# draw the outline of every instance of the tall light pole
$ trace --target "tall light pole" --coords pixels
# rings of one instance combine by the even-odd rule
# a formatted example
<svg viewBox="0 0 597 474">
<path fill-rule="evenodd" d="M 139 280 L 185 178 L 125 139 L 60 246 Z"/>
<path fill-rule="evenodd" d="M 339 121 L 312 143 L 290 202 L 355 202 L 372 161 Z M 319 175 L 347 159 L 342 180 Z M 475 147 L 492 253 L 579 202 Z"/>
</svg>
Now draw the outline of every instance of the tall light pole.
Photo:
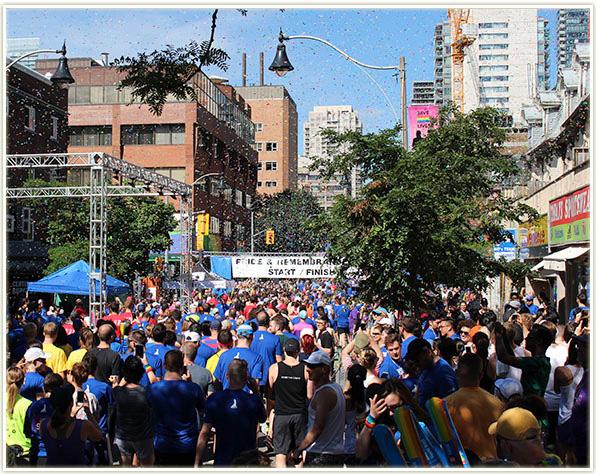
<svg viewBox="0 0 597 474">
<path fill-rule="evenodd" d="M 208 173 L 202 175 L 196 179 L 190 184 L 192 188 L 206 178 L 213 176 L 219 176 L 220 179 L 216 189 L 222 190 L 226 189 L 226 185 L 224 177 L 222 172 L 214 172 Z M 190 248 L 194 248 L 196 226 L 194 221 L 196 213 L 195 212 L 195 192 L 193 188 L 192 193 L 192 209 L 193 229 L 192 236 L 193 240 L 193 244 Z M 196 214 L 200 214 L 200 212 Z M 208 192 L 209 195 L 209 189 Z"/>
<path fill-rule="evenodd" d="M 64 41 L 62 49 L 58 50 L 44 49 L 46 50 L 38 50 L 27 53 L 14 60 L 6 66 L 6 72 L 16 63 L 29 56 L 40 53 L 52 53 L 61 54 L 57 68 L 54 74 L 50 77 L 50 81 L 62 89 L 66 88 L 70 84 L 76 82 L 70 73 L 66 56 L 66 46 Z"/>
<path fill-rule="evenodd" d="M 288 72 L 294 70 L 287 56 L 284 41 L 296 39 L 305 39 L 317 41 L 327 45 L 356 65 L 370 78 L 379 89 L 387 101 L 394 115 L 396 122 L 400 121 L 392 104 L 384 90 L 381 87 L 363 68 L 379 70 L 393 70 L 399 72 L 401 88 L 401 105 L 402 127 L 402 136 L 403 146 L 407 151 L 408 147 L 407 114 L 406 110 L 406 82 L 405 61 L 404 57 L 400 57 L 400 66 L 376 66 L 363 63 L 353 58 L 329 42 L 318 37 L 302 35 L 285 36 L 280 29 L 279 40 L 275 57 L 269 69 L 282 78 Z"/>
</svg>

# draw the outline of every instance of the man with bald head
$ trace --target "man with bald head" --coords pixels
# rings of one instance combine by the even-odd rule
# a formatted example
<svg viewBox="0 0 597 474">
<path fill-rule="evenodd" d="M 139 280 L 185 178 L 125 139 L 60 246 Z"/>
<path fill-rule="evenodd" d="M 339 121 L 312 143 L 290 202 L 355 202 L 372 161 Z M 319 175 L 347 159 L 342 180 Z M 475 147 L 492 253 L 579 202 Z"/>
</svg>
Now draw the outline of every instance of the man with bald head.
<svg viewBox="0 0 597 474">
<path fill-rule="evenodd" d="M 111 385 L 118 383 L 118 379 L 121 370 L 122 360 L 117 352 L 111 349 L 110 344 L 116 339 L 116 334 L 111 325 L 103 322 L 103 320 L 99 320 L 97 334 L 100 342 L 96 348 L 91 349 L 88 353 L 93 355 L 97 358 L 98 366 L 97 373 L 95 377 L 99 381 L 107 383 Z"/>
</svg>

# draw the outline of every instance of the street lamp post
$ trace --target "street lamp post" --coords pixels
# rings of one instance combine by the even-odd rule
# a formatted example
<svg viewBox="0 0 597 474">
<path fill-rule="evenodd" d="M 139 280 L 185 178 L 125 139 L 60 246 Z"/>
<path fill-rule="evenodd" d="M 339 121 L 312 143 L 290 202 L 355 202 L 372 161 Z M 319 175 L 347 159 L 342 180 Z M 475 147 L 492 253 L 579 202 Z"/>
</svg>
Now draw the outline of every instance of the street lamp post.
<svg viewBox="0 0 597 474">
<path fill-rule="evenodd" d="M 368 76 L 381 92 L 387 101 L 396 119 L 396 123 L 400 121 L 392 104 L 385 92 L 381 87 L 363 68 L 379 70 L 393 70 L 399 72 L 401 95 L 402 135 L 403 147 L 408 150 L 408 141 L 406 103 L 406 82 L 405 61 L 404 57 L 400 57 L 400 66 L 376 66 L 363 63 L 353 58 L 329 42 L 318 37 L 302 35 L 285 36 L 280 29 L 279 40 L 275 57 L 269 69 L 282 78 L 288 72 L 295 69 L 290 62 L 286 53 L 286 48 L 283 42 L 288 40 L 299 39 L 305 39 L 317 41 L 327 45 L 356 65 Z"/>
<path fill-rule="evenodd" d="M 66 46 L 64 42 L 61 50 L 49 50 L 51 49 L 33 51 L 19 57 L 6 66 L 6 72 L 15 64 L 25 58 L 34 54 L 43 53 L 52 53 L 61 54 L 57 68 L 54 74 L 50 77 L 50 81 L 62 89 L 66 88 L 70 84 L 76 82 L 70 73 L 66 56 Z"/>
<path fill-rule="evenodd" d="M 219 172 L 214 172 L 208 173 L 202 175 L 198 178 L 194 180 L 191 184 L 192 187 L 198 184 L 206 178 L 213 176 L 219 176 L 220 178 L 217 188 L 220 190 L 226 189 L 226 185 L 223 173 Z M 192 207 L 193 213 L 192 211 L 193 220 L 195 215 L 196 215 L 194 211 L 195 207 L 195 193 L 193 188 L 192 195 Z M 193 240 L 193 244 L 191 248 L 194 248 L 195 235 L 195 231 L 196 227 L 193 222 L 193 231 L 192 236 Z"/>
</svg>

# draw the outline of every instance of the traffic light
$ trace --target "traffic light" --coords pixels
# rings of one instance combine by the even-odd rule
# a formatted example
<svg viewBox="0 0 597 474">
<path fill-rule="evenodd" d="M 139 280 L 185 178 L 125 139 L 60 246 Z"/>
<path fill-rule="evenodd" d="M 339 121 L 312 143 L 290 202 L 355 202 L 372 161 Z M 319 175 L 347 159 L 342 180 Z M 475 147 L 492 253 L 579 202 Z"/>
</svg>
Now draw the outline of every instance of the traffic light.
<svg viewBox="0 0 597 474">
<path fill-rule="evenodd" d="M 197 220 L 197 235 L 203 236 L 204 235 L 208 235 L 209 233 L 209 222 L 210 218 L 209 214 L 203 213 L 205 214 L 199 214 Z"/>
<path fill-rule="evenodd" d="M 266 230 L 266 245 L 273 245 L 274 243 L 274 230 Z"/>
</svg>

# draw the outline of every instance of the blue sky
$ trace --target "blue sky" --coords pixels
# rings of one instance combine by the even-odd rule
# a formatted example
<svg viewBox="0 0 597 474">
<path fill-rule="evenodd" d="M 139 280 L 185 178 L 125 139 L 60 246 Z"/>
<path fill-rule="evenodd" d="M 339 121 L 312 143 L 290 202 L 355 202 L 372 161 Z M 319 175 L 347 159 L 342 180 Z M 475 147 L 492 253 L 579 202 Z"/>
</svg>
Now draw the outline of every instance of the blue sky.
<svg viewBox="0 0 597 474">
<path fill-rule="evenodd" d="M 259 53 L 264 52 L 264 83 L 285 85 L 297 105 L 299 116 L 299 154 L 302 153 L 302 125 L 315 105 L 352 105 L 358 112 L 366 132 L 393 126 L 395 119 L 384 97 L 364 73 L 326 45 L 310 40 L 294 40 L 286 42 L 288 56 L 296 69 L 281 79 L 267 69 L 274 58 L 280 26 L 286 35 L 309 35 L 325 39 L 361 62 L 379 66 L 398 65 L 401 56 L 405 56 L 407 68 L 407 95 L 410 102 L 413 81 L 433 79 L 433 34 L 436 23 L 447 19 L 447 9 L 360 9 L 355 7 L 343 9 L 261 9 L 250 6 L 246 17 L 234 9 L 219 9 L 215 45 L 226 50 L 230 56 L 228 71 L 211 68 L 205 70 L 206 74 L 227 77 L 232 85 L 242 85 L 241 53 L 247 53 L 247 85 L 256 85 L 259 81 Z M 111 59 L 164 48 L 168 44 L 179 46 L 194 40 L 208 39 L 212 10 L 191 8 L 162 9 L 72 8 L 65 9 L 11 8 L 6 6 L 6 38 L 40 37 L 40 49 L 58 49 L 66 38 L 69 57 L 91 57 L 99 59 L 102 52 L 109 52 Z M 368 71 L 384 89 L 399 114 L 399 85 L 391 71 Z M 555 47 L 557 10 L 539 10 L 539 15 L 549 20 L 551 41 L 552 86 L 556 72 Z"/>
</svg>

